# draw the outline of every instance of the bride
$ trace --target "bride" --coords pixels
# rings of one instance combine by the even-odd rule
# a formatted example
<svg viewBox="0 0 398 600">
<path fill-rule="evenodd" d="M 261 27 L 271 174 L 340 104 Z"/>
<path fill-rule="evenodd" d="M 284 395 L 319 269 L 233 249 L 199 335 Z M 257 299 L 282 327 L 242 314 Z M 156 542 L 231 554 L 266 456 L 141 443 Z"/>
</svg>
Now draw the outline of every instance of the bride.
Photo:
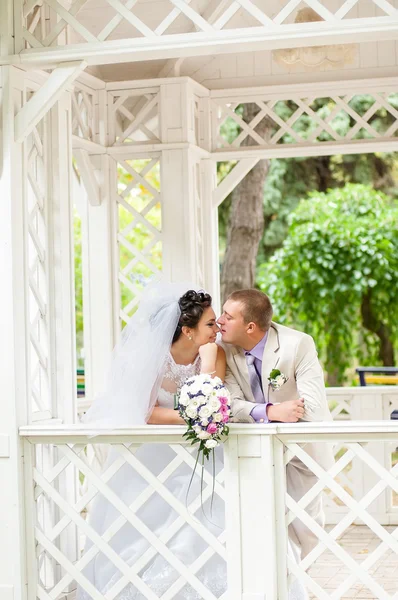
<svg viewBox="0 0 398 600">
<path fill-rule="evenodd" d="M 227 589 L 227 575 L 223 544 L 224 504 L 217 492 L 219 488 L 217 480 L 213 503 L 206 489 L 201 502 L 201 478 L 197 472 L 189 488 L 195 458 L 181 463 L 174 447 L 167 444 L 151 443 L 138 446 L 131 444 L 129 450 L 144 469 L 161 479 L 166 490 L 156 494 L 137 470 L 122 460 L 117 448 L 111 450 L 104 469 L 116 470 L 106 484 L 126 506 L 130 507 L 139 521 L 133 527 L 104 496 L 98 493 L 89 515 L 89 525 L 108 542 L 113 556 L 117 555 L 130 570 L 129 582 L 110 556 L 96 550 L 88 537 L 84 553 L 92 558 L 83 570 L 84 579 L 79 582 L 76 600 L 97 600 L 96 591 L 114 600 L 141 600 L 163 596 L 180 600 L 198 600 L 204 597 L 221 597 Z M 115 350 L 105 391 L 97 397 L 82 421 L 98 428 L 129 427 L 148 424 L 159 425 L 185 425 L 174 406 L 174 396 L 187 378 L 204 372 L 224 380 L 226 367 L 225 353 L 215 342 L 218 329 L 210 295 L 202 291 L 186 290 L 179 284 L 148 285 L 142 296 L 139 308 L 126 327 Z M 289 589 L 289 600 L 305 600 L 308 596 L 296 580 Z M 166 499 L 169 492 L 183 510 L 188 505 L 189 517 L 183 520 Z M 216 476 L 223 466 L 223 449 L 216 448 Z M 187 568 L 196 575 L 196 581 L 187 582 L 178 572 Z M 148 539 L 153 533 L 164 547 L 156 550 Z M 207 481 L 212 481 L 212 465 L 206 464 Z M 147 494 L 145 503 L 139 500 Z"/>
<path fill-rule="evenodd" d="M 204 372 L 224 380 L 226 367 L 225 353 L 215 342 L 218 329 L 210 295 L 202 291 L 189 290 L 183 293 L 180 284 L 149 285 L 141 299 L 140 306 L 123 332 L 121 341 L 115 349 L 106 390 L 94 402 L 82 421 L 99 427 L 132 426 L 145 424 L 162 425 L 186 425 L 174 408 L 174 396 L 187 378 Z M 208 545 L 188 523 L 176 528 L 176 523 L 179 516 L 161 495 L 153 494 L 136 514 L 144 525 L 160 539 L 173 526 L 177 531 L 167 542 L 167 547 L 183 565 L 190 566 L 204 553 Z M 162 596 L 174 583 L 178 592 L 173 598 L 198 599 L 203 596 L 189 584 L 177 584 L 181 574 L 159 553 L 153 552 L 154 556 L 136 571 L 143 584 L 136 578 L 138 586 L 125 582 L 123 589 L 115 596 L 116 600 L 140 600 L 146 597 Z M 131 524 L 125 523 L 111 538 L 109 544 L 126 564 L 133 567 L 150 549 L 150 543 Z M 97 553 L 82 573 L 96 589 L 104 595 L 121 581 L 122 573 L 105 554 Z M 109 481 L 108 485 L 127 506 L 131 506 L 149 484 L 129 465 L 125 463 Z M 135 458 L 157 477 L 176 458 L 176 453 L 169 445 L 150 443 L 133 450 Z M 224 507 L 216 493 L 210 518 L 209 500 L 194 507 L 191 516 L 205 528 L 216 546 L 222 546 L 218 539 L 224 528 Z M 199 587 L 204 586 L 218 597 L 226 590 L 226 562 L 217 554 L 206 561 L 196 574 L 200 582 Z M 120 513 L 108 500 L 98 493 L 89 518 L 89 525 L 101 536 L 117 523 Z M 193 466 L 183 462 L 173 471 L 164 484 L 184 508 Z M 200 477 L 195 477 L 190 489 L 188 502 L 200 496 Z M 78 587 L 77 600 L 91 600 L 90 587 Z M 111 450 L 104 470 L 110 467 L 120 456 L 116 450 Z M 92 542 L 87 540 L 85 553 L 92 547 Z M 217 469 L 222 468 L 222 461 L 217 460 Z M 222 457 L 222 450 L 217 454 Z"/>
</svg>

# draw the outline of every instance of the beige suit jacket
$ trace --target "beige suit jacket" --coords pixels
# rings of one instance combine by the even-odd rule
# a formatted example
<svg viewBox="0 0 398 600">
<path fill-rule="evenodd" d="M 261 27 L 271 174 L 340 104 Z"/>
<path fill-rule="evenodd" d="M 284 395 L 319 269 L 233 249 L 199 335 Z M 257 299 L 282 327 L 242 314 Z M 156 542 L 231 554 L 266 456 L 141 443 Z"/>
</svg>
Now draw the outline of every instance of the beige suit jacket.
<svg viewBox="0 0 398 600">
<path fill-rule="evenodd" d="M 304 397 L 305 409 L 303 421 L 328 421 L 332 420 L 326 397 L 323 372 L 318 359 L 317 353 L 313 339 L 309 335 L 273 322 L 269 330 L 262 361 L 262 381 L 265 400 L 275 404 Z M 221 344 L 226 352 L 227 364 L 227 371 L 225 381 L 231 395 L 231 406 L 234 421 L 252 423 L 254 421 L 250 414 L 256 403 L 252 393 L 244 350 L 229 344 Z M 327 456 L 322 457 L 322 453 L 325 449 L 325 445 L 307 444 L 306 449 L 324 468 L 329 468 L 333 460 L 331 452 L 326 452 Z M 268 383 L 269 374 L 275 367 L 287 376 L 288 380 L 278 391 L 274 391 Z"/>
</svg>

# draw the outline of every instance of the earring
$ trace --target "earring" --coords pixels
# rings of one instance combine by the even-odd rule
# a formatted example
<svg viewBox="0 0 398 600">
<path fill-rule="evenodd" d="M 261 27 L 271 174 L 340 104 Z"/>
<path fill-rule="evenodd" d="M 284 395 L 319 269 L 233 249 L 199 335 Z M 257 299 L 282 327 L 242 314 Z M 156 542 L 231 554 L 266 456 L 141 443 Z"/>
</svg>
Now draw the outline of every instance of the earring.
<svg viewBox="0 0 398 600">
<path fill-rule="evenodd" d="M 192 336 L 190 336 L 192 335 L 188 336 L 188 338 L 191 342 L 193 340 Z"/>
</svg>

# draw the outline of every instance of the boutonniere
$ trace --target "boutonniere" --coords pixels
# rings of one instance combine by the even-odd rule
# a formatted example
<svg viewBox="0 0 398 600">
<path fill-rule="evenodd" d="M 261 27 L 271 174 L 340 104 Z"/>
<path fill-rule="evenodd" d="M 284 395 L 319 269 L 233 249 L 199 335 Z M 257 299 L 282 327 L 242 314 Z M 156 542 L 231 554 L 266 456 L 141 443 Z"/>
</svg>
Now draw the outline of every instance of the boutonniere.
<svg viewBox="0 0 398 600">
<path fill-rule="evenodd" d="M 288 381 L 289 377 L 288 377 L 278 369 L 274 368 L 270 373 L 269 377 L 268 378 L 269 384 L 271 387 L 273 391 L 279 391 L 284 384 Z"/>
</svg>

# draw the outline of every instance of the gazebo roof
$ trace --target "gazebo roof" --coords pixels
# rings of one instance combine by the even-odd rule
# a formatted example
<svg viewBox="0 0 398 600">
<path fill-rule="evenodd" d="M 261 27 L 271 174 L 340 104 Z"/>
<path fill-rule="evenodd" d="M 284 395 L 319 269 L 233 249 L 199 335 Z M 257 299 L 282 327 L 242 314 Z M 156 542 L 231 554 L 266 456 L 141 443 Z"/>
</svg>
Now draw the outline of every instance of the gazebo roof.
<svg viewBox="0 0 398 600">
<path fill-rule="evenodd" d="M 21 64 L 31 68 L 53 68 L 63 62 L 82 60 L 88 64 L 93 74 L 107 81 L 128 80 L 173 75 L 187 75 L 212 87 L 231 84 L 238 79 L 243 86 L 281 83 L 286 76 L 293 82 L 372 77 L 376 74 L 390 77 L 396 64 L 397 12 L 398 0 L 235 0 L 126 0 L 81 0 L 60 3 L 56 0 L 32 0 L 27 2 L 21 28 L 17 30 L 15 54 L 2 57 L 1 64 Z M 281 65 L 275 60 L 274 50 L 290 48 L 306 48 L 342 44 L 359 44 L 355 52 L 348 52 L 344 60 L 337 60 L 338 68 L 344 63 L 344 69 L 336 69 L 336 55 L 316 69 L 310 59 L 307 64 Z"/>
<path fill-rule="evenodd" d="M 240 53 L 214 54 L 207 56 L 199 56 L 99 65 L 88 67 L 87 72 L 107 82 L 148 79 L 175 76 L 188 76 L 209 89 L 215 89 L 237 87 L 245 87 L 327 81 L 352 80 L 396 76 L 398 60 L 398 42 L 390 40 L 360 44 L 352 44 L 349 58 L 345 64 L 336 66 L 326 62 L 316 67 L 309 67 L 302 63 L 292 65 L 278 63 L 273 50 L 265 50 Z"/>
</svg>

